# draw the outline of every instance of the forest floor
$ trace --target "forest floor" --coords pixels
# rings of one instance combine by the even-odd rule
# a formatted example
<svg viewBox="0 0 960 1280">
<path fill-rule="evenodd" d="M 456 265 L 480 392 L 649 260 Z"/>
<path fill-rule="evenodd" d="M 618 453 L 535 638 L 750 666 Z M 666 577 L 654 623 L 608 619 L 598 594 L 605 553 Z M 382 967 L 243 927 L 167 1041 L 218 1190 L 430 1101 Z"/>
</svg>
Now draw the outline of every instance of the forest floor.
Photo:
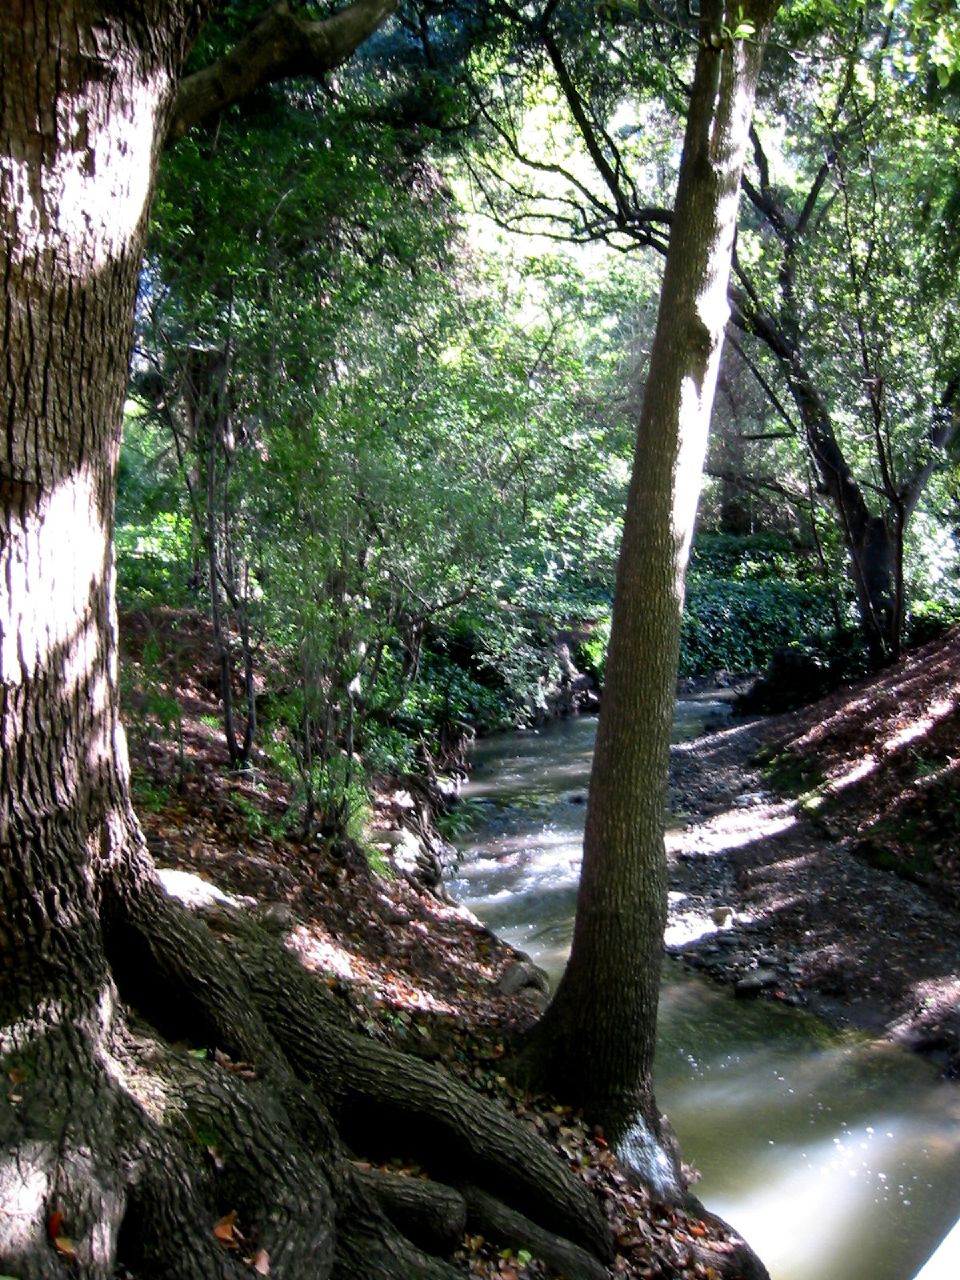
<svg viewBox="0 0 960 1280">
<path fill-rule="evenodd" d="M 673 749 L 671 785 L 675 824 L 667 839 L 672 882 L 670 950 L 748 998 L 759 994 L 806 1007 L 836 1025 L 858 1026 L 929 1054 L 948 1074 L 960 1075 L 960 763 L 960 630 L 917 651 L 882 674 L 791 714 L 743 721 Z"/>
<path fill-rule="evenodd" d="M 315 839 L 305 843 L 281 830 L 292 791 L 260 753 L 250 771 L 230 772 L 217 712 L 217 669 L 206 622 L 192 611 L 152 610 L 122 618 L 128 736 L 138 814 L 168 892 L 197 905 L 219 893 L 266 914 L 285 933 L 287 945 L 318 978 L 342 998 L 357 1031 L 440 1064 L 515 1111 L 557 1147 L 559 1157 L 594 1189 L 610 1222 L 618 1253 L 609 1275 L 640 1280 L 746 1280 L 758 1275 L 736 1234 L 711 1216 L 659 1204 L 628 1178 L 599 1133 L 553 1099 L 524 1097 L 503 1075 L 503 1061 L 511 1036 L 534 1022 L 544 1004 L 536 985 L 523 985 L 532 967 L 464 910 L 427 891 L 387 860 Z M 504 1280 L 543 1280 L 553 1273 L 523 1252 L 468 1234 L 454 1260 L 465 1276 Z M 374 815 L 374 824 L 383 830 L 402 826 L 411 798 L 403 789 L 385 787 Z M 427 1176 L 399 1151 L 386 1168 L 413 1176 Z"/>
</svg>

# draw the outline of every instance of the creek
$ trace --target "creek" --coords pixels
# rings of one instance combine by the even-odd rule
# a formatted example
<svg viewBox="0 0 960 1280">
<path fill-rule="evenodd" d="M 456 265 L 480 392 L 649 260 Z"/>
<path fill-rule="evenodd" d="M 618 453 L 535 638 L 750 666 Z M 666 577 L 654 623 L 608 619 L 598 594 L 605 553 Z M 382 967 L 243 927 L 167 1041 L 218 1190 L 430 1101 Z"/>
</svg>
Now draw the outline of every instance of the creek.
<svg viewBox="0 0 960 1280">
<path fill-rule="evenodd" d="M 677 1131 L 685 1159 L 702 1172 L 695 1191 L 709 1208 L 735 1225 L 764 1261 L 773 1280 L 912 1280 L 960 1216 L 960 1087 L 939 1079 L 932 1065 L 883 1041 L 830 1030 L 809 1015 L 765 1001 L 745 1002 L 667 957 L 664 964 L 656 1080 L 657 1099 Z M 569 949 L 595 720 L 583 717 L 550 724 L 538 732 L 500 736 L 477 743 L 471 780 L 463 793 L 476 816 L 449 889 L 503 939 L 528 954 L 557 980 Z M 946 1245 L 921 1280 L 955 1280 L 960 1274 L 960 1237 L 955 1250 Z M 693 736 L 713 709 L 703 704 L 679 703 L 675 736 Z"/>
</svg>

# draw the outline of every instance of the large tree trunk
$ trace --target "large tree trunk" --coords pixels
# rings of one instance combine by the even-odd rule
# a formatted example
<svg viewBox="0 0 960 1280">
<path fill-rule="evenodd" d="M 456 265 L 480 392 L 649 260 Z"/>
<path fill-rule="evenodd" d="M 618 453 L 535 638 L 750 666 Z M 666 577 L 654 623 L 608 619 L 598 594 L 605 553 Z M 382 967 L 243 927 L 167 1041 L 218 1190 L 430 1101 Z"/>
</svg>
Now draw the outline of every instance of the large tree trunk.
<svg viewBox="0 0 960 1280">
<path fill-rule="evenodd" d="M 113 1162 L 127 1108 L 104 1087 L 102 1059 L 115 1034 L 116 991 L 103 944 L 102 916 L 119 881 L 142 874 L 142 844 L 129 802 L 125 748 L 116 699 L 117 645 L 111 532 L 120 425 L 131 341 L 132 316 L 157 149 L 188 38 L 187 5 L 147 4 L 121 18 L 94 4 L 59 6 L 13 0 L 0 16 L 0 170 L 5 302 L 0 318 L 4 434 L 0 576 L 2 778 L 0 782 L 0 945 L 2 1053 L 21 1088 L 4 1118 L 2 1159 L 16 1172 L 3 1191 L 17 1213 L 0 1217 L 1 1269 L 46 1276 L 62 1265 L 48 1241 L 43 1217 L 68 1209 L 83 1261 L 112 1254 L 123 1204 L 125 1171 Z"/>
<path fill-rule="evenodd" d="M 772 0 L 737 5 L 703 4 L 699 49 L 655 340 L 643 395 L 618 573 L 604 693 L 591 780 L 574 939 L 570 960 L 556 995 L 523 1054 L 521 1064 L 601 1121 L 650 1182 L 666 1193 L 676 1190 L 673 1164 L 659 1145 L 660 1123 L 651 1087 L 665 905 L 664 804 L 685 572 L 728 304 L 726 298 L 742 168 L 765 29 L 778 5 Z M 730 39 L 739 14 L 756 25 L 757 39 Z"/>
<path fill-rule="evenodd" d="M 422 1146 L 427 1161 L 456 1150 L 459 1178 L 505 1189 L 539 1228 L 566 1236 L 608 1259 L 608 1229 L 592 1196 L 536 1134 L 450 1077 L 379 1047 L 341 1027 L 322 991 L 274 941 L 236 919 L 225 942 L 162 892 L 130 805 L 125 747 L 118 714 L 116 625 L 111 540 L 116 466 L 137 283 L 153 174 L 186 49 L 206 6 L 194 0 L 151 0 L 132 6 L 85 0 L 8 0 L 0 9 L 0 231 L 3 253 L 0 499 L 0 1272 L 40 1280 L 61 1278 L 69 1268 L 95 1280 L 130 1271 L 158 1280 L 248 1276 L 254 1247 L 269 1256 L 269 1273 L 292 1280 L 332 1276 L 382 1280 L 443 1280 L 453 1269 L 417 1250 L 383 1215 L 346 1160 L 336 1122 L 376 1109 L 381 1142 L 391 1130 Z M 225 1248 L 212 1229 L 231 1210 L 247 1246 Z M 183 1042 L 252 1064 L 242 1073 L 185 1052 Z"/>
<path fill-rule="evenodd" d="M 4 958 L 21 960 L 3 988 L 5 1012 L 41 997 L 99 999 L 106 972 L 96 933 L 104 883 L 125 864 L 137 831 L 129 807 L 125 751 L 117 704 L 117 646 L 111 537 L 116 466 L 132 333 L 132 318 L 157 149 L 189 35 L 185 19 L 197 6 L 156 3 L 131 8 L 128 18 L 106 17 L 102 4 L 59 5 L 55 35 L 50 5 L 12 0 L 0 20 L 0 193 L 6 297 L 0 323 L 3 361 L 2 562 L 0 597 L 3 770 L 0 809 L 5 874 L 0 883 Z M 77 956 L 83 956 L 83 979 L 78 981 Z"/>
</svg>

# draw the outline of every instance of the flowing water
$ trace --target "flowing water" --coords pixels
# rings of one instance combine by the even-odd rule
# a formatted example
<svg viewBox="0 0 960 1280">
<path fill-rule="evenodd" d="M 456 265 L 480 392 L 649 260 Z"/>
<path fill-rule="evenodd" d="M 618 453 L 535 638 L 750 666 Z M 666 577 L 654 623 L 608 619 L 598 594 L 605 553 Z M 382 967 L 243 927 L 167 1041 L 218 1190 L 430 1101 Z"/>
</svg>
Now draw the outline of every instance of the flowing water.
<svg viewBox="0 0 960 1280">
<path fill-rule="evenodd" d="M 865 1036 L 833 1033 L 809 1016 L 765 1002 L 747 1003 L 666 960 L 657 1068 L 657 1097 L 680 1137 L 685 1159 L 703 1172 L 696 1194 L 715 1212 L 732 1222 L 764 1259 L 773 1280 L 912 1280 L 960 1215 L 960 1086 L 940 1081 L 928 1062 Z M 596 722 L 581 718 L 552 724 L 542 731 L 484 740 L 477 747 L 472 778 L 465 794 L 477 817 L 451 890 L 499 935 L 526 952 L 556 977 L 564 964 L 572 929 L 587 781 Z M 956 1280 L 960 1275 L 960 1237 L 955 1250 L 946 1246 L 921 1280 Z M 677 736 L 695 734 L 715 707 L 678 704 Z"/>
</svg>

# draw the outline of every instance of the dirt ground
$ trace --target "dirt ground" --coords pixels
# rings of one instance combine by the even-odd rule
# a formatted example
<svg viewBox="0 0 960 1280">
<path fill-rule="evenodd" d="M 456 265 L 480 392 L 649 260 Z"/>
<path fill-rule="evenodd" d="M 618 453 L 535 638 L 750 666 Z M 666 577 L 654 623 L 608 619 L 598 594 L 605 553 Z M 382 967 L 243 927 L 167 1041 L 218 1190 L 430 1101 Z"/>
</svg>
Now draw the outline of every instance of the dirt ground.
<svg viewBox="0 0 960 1280">
<path fill-rule="evenodd" d="M 861 1026 L 931 1055 L 948 1074 L 960 1075 L 960 898 L 957 769 L 960 751 L 960 634 L 917 651 L 885 674 L 790 715 L 743 721 L 673 749 L 671 785 L 676 824 L 667 838 L 673 888 L 668 948 L 746 997 L 759 995 L 806 1006 L 834 1024 Z"/>
</svg>

